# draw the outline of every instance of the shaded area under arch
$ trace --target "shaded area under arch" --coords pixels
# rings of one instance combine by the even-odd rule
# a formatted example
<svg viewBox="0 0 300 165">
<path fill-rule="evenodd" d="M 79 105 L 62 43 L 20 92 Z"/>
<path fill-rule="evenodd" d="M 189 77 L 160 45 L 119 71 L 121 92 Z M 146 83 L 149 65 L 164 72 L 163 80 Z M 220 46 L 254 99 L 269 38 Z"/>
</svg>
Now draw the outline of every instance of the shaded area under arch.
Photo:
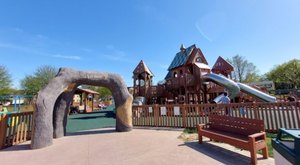
<svg viewBox="0 0 300 165">
<path fill-rule="evenodd" d="M 69 115 L 66 129 L 67 133 L 80 131 L 87 130 L 103 128 L 114 128 L 116 125 L 116 115 L 114 111 L 116 106 L 112 105 L 108 107 L 107 108 L 107 109 L 94 112 L 90 113 L 79 114 Z"/>
</svg>

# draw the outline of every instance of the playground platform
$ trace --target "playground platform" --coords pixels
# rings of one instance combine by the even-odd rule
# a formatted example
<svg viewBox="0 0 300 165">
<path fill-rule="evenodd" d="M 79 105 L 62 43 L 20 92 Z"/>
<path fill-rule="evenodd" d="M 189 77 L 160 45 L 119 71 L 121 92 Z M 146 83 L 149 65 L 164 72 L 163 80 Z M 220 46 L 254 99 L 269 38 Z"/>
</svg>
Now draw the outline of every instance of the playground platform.
<svg viewBox="0 0 300 165">
<path fill-rule="evenodd" d="M 54 164 L 59 165 L 96 165 L 100 164 L 104 165 L 125 164 L 135 165 L 146 164 L 156 165 L 165 164 L 207 164 L 211 165 L 224 164 L 250 164 L 250 157 L 248 151 L 244 151 L 223 143 L 208 142 L 208 140 L 203 145 L 199 145 L 197 141 L 185 142 L 178 138 L 182 132 L 182 129 L 158 128 L 142 128 L 136 127 L 130 132 L 115 132 L 114 128 L 107 128 L 69 133 L 68 136 L 58 139 L 54 139 L 54 145 L 42 149 L 34 150 L 30 150 L 30 141 L 0 151 L 0 160 L 1 164 L 10 165 L 15 165 L 19 164 L 26 165 L 50 165 Z M 262 159 L 262 155 L 258 155 L 258 164 L 263 165 L 270 165 L 274 164 L 274 158 Z"/>
</svg>

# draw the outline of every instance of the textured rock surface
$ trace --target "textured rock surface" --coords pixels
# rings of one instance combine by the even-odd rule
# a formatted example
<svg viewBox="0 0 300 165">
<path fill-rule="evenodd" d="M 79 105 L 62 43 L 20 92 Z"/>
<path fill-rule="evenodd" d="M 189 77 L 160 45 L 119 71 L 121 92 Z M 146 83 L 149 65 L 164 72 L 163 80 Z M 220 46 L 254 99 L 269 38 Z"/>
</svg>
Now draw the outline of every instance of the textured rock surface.
<svg viewBox="0 0 300 165">
<path fill-rule="evenodd" d="M 70 91 L 63 92 L 56 101 L 54 108 L 53 117 L 53 136 L 54 138 L 58 138 L 62 137 L 66 135 L 66 131 L 67 119 L 70 106 L 70 104 L 73 98 L 74 90 Z"/>
<path fill-rule="evenodd" d="M 36 103 L 36 110 L 34 114 L 33 132 L 31 144 L 31 148 L 36 149 L 48 146 L 52 144 L 53 137 L 61 137 L 65 133 L 66 115 L 70 100 L 72 97 L 74 88 L 78 85 L 85 84 L 87 85 L 102 86 L 106 87 L 111 90 L 115 101 L 115 105 L 117 110 L 116 115 L 116 131 L 130 131 L 132 128 L 132 97 L 129 93 L 123 79 L 119 75 L 115 74 L 99 72 L 88 72 L 75 70 L 67 68 L 61 68 L 56 77 L 50 81 L 46 87 L 39 91 Z"/>
</svg>

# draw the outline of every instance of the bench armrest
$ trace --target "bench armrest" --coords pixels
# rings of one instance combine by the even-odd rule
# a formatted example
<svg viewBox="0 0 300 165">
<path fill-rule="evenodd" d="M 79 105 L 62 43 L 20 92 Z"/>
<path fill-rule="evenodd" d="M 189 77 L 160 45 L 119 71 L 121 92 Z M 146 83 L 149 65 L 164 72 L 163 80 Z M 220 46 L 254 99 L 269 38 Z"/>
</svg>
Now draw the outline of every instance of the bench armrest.
<svg viewBox="0 0 300 165">
<path fill-rule="evenodd" d="M 260 138 L 265 140 L 266 138 L 266 133 L 264 132 L 258 132 L 260 133 L 256 133 L 248 136 L 250 138 L 248 139 L 253 139 L 255 141 L 256 138 L 261 137 L 263 138 Z"/>
<path fill-rule="evenodd" d="M 197 129 L 203 129 L 206 124 L 197 124 Z"/>
</svg>

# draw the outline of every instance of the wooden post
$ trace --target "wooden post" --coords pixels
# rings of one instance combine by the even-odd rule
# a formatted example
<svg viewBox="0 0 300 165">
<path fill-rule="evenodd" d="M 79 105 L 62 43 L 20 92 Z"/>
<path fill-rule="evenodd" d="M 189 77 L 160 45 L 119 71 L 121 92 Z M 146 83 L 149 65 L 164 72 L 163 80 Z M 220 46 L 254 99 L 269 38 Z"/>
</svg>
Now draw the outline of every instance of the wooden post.
<svg viewBox="0 0 300 165">
<path fill-rule="evenodd" d="M 92 94 L 92 113 L 94 110 L 94 94 Z"/>
<path fill-rule="evenodd" d="M 88 94 L 84 92 L 84 111 L 87 112 L 88 96 Z"/>
<path fill-rule="evenodd" d="M 299 119 L 300 113 L 300 102 L 298 101 L 296 105 L 296 109 L 295 107 L 296 111 L 296 115 L 297 113 L 296 117 L 298 124 L 298 130 L 300 127 L 300 117 Z"/>
<path fill-rule="evenodd" d="M 134 75 L 134 80 L 133 85 L 134 83 L 133 88 L 133 95 L 132 93 L 133 97 L 135 97 L 136 89 L 136 79 Z"/>
<path fill-rule="evenodd" d="M 187 127 L 186 114 L 186 104 L 185 103 L 181 106 L 183 106 L 182 111 L 182 124 L 185 129 Z"/>
<path fill-rule="evenodd" d="M 158 104 L 155 104 L 154 107 L 153 111 L 154 115 L 154 122 L 156 127 L 160 126 L 159 125 L 159 108 Z"/>
<path fill-rule="evenodd" d="M 7 119 L 6 114 L 1 114 L 0 117 L 0 149 L 4 148 L 6 139 L 6 135 L 8 123 Z"/>
</svg>

